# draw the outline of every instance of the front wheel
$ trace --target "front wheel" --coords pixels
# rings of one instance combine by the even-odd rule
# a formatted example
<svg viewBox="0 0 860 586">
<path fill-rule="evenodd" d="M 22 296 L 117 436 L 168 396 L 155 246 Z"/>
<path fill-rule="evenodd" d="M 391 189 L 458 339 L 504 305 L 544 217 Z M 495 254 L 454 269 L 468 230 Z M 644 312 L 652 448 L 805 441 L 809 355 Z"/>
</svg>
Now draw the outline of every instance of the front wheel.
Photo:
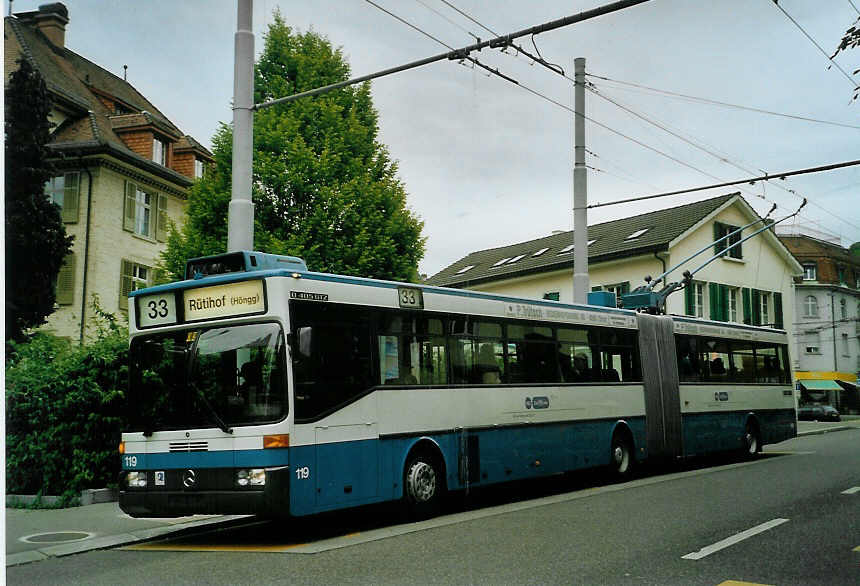
<svg viewBox="0 0 860 586">
<path fill-rule="evenodd" d="M 438 512 L 445 492 L 445 480 L 437 460 L 424 453 L 409 456 L 404 472 L 404 501 L 407 511 L 411 516 L 420 517 L 426 517 Z"/>
<path fill-rule="evenodd" d="M 615 433 L 612 439 L 610 453 L 610 459 L 609 470 L 611 475 L 614 479 L 621 480 L 627 479 L 632 475 L 633 469 L 635 463 L 632 445 L 628 438 L 623 433 Z"/>
</svg>

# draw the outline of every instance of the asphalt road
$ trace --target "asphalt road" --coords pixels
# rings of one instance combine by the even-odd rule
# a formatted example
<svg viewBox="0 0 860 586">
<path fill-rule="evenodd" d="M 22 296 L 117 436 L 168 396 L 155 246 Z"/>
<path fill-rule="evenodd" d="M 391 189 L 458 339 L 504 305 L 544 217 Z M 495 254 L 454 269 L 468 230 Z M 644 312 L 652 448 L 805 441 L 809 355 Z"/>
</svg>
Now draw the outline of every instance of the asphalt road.
<svg viewBox="0 0 860 586">
<path fill-rule="evenodd" d="M 132 550 L 99 551 L 7 568 L 9 584 L 319 584 L 716 584 L 733 581 L 767 584 L 860 584 L 860 429 L 836 433 L 804 437 L 769 447 L 769 454 L 749 464 L 720 460 L 696 461 L 662 470 L 650 470 L 631 482 L 605 486 L 592 474 L 485 491 L 454 503 L 446 515 L 420 523 L 405 523 L 385 508 L 315 518 L 299 522 L 257 523 Z"/>
</svg>

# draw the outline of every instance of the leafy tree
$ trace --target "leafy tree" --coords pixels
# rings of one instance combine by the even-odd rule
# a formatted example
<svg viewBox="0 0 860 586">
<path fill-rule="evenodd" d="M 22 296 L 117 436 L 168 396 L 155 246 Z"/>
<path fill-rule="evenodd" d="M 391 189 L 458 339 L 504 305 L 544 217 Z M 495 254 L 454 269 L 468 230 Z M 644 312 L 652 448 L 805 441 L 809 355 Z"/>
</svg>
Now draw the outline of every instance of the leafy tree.
<svg viewBox="0 0 860 586">
<path fill-rule="evenodd" d="M 369 84 L 363 84 L 255 112 L 254 130 L 253 200 L 255 205 L 255 249 L 303 257 L 312 270 L 400 280 L 418 280 L 417 265 L 424 252 L 423 224 L 406 206 L 406 193 L 386 148 L 378 140 L 378 115 L 372 104 Z M 255 103 L 281 97 L 348 79 L 350 71 L 340 49 L 334 49 L 328 40 L 313 32 L 295 33 L 276 12 L 267 34 L 263 52 L 255 68 Z M 223 124 L 213 139 L 214 169 L 194 185 L 189 194 L 187 221 L 181 230 L 171 230 L 162 266 L 172 278 L 182 276 L 186 258 L 226 251 L 227 217 L 231 183 L 232 128 Z"/>
<path fill-rule="evenodd" d="M 41 325 L 54 310 L 56 278 L 65 257 L 71 249 L 72 237 L 67 236 L 60 214 L 60 208 L 44 195 L 44 184 L 53 175 L 53 168 L 48 160 L 51 123 L 48 118 L 51 107 L 51 100 L 42 77 L 26 59 L 20 59 L 18 69 L 11 74 L 5 97 L 5 202 L 6 274 L 6 339 L 20 339 L 27 329 Z"/>
<path fill-rule="evenodd" d="M 834 53 L 830 57 L 831 60 L 841 52 L 860 46 L 860 16 L 851 27 L 847 30 Z M 853 99 L 856 100 L 860 94 L 860 83 L 855 87 Z M 860 72 L 860 68 L 852 72 L 855 76 Z"/>
</svg>

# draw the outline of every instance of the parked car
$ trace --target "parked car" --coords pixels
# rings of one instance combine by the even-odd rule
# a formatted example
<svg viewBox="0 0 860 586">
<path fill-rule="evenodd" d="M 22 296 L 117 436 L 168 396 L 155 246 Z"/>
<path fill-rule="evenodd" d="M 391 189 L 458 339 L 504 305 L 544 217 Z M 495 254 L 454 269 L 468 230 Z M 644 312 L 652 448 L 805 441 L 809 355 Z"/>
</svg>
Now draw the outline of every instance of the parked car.
<svg viewBox="0 0 860 586">
<path fill-rule="evenodd" d="M 841 419 L 839 412 L 832 405 L 805 405 L 798 408 L 798 420 L 819 421 L 840 421 Z"/>
</svg>

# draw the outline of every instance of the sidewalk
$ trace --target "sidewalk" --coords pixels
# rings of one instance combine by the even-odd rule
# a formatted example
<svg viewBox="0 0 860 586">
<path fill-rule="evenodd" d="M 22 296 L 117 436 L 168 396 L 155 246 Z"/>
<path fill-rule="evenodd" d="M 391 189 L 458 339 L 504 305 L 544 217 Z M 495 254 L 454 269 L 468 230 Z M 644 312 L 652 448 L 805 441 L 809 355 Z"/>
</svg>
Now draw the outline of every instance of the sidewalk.
<svg viewBox="0 0 860 586">
<path fill-rule="evenodd" d="M 5 508 L 6 542 L 6 566 L 38 561 L 51 557 L 59 557 L 92 550 L 118 546 L 151 539 L 172 532 L 246 518 L 242 516 L 198 516 L 164 519 L 145 518 L 137 519 L 130 517 L 121 511 L 116 502 L 111 502 L 64 509 L 48 509 L 36 510 Z"/>
</svg>

